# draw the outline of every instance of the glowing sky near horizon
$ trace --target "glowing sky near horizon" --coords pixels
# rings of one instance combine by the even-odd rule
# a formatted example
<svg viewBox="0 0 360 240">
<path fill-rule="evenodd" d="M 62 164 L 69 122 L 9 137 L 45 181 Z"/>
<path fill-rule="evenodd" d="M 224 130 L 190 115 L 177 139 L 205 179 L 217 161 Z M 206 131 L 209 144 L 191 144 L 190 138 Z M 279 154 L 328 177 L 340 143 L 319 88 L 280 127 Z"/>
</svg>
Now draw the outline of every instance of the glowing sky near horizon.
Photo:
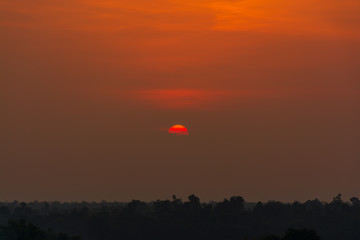
<svg viewBox="0 0 360 240">
<path fill-rule="evenodd" d="M 0 131 L 4 137 L 0 138 L 0 200 L 127 200 L 135 198 L 149 200 L 194 193 L 207 200 L 215 200 L 231 195 L 243 195 L 246 200 L 299 200 L 311 198 L 330 199 L 340 192 L 347 196 L 360 194 L 357 184 L 359 179 L 360 109 L 360 2 L 356 0 L 271 0 L 197 0 L 142 0 L 126 1 L 122 0 L 24 1 L 0 0 Z M 168 127 L 175 123 L 183 124 L 192 131 L 187 138 L 169 138 Z"/>
</svg>

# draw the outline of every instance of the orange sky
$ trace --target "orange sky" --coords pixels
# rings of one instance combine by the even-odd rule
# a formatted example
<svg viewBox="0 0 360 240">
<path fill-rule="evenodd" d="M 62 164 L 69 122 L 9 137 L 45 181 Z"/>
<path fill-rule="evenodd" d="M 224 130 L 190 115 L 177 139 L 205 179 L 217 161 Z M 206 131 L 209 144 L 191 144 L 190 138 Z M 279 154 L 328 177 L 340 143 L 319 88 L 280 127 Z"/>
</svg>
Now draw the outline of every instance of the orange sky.
<svg viewBox="0 0 360 240">
<path fill-rule="evenodd" d="M 356 0 L 277 0 L 271 1 L 259 0 L 221 1 L 209 0 L 97 1 L 93 0 L 19 1 L 0 0 L 0 127 L 1 138 L 0 173 L 0 200 L 128 200 L 135 198 L 147 200 L 194 193 L 207 200 L 238 194 L 249 200 L 301 200 L 318 197 L 327 200 L 341 192 L 346 196 L 359 195 L 358 181 L 360 130 L 360 80 L 360 2 Z M 175 139 L 164 130 L 175 124 L 184 124 L 191 133 L 187 138 Z M 177 149 L 183 150 L 174 155 Z"/>
</svg>

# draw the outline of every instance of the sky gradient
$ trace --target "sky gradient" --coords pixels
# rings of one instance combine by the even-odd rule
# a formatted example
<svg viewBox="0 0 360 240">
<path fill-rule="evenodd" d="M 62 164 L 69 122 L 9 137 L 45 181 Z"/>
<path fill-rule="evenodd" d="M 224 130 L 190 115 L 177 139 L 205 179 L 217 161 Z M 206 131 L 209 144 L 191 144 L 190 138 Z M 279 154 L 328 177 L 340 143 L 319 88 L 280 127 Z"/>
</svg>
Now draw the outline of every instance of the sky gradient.
<svg viewBox="0 0 360 240">
<path fill-rule="evenodd" d="M 0 0 L 0 201 L 13 200 L 28 201 L 33 200 L 90 201 L 111 200 L 126 201 L 133 199 L 152 200 L 168 198 L 173 194 L 184 198 L 193 192 L 203 200 L 219 200 L 237 194 L 250 201 L 277 199 L 285 201 L 315 199 L 330 200 L 339 192 L 346 197 L 360 196 L 360 125 L 360 4 L 358 0 L 295 0 L 291 1 L 239 0 L 220 1 L 210 0 L 140 0 L 128 1 L 62 0 L 50 1 Z M 185 125 L 189 132 L 189 136 L 176 136 L 167 132 L 175 124 Z"/>
</svg>

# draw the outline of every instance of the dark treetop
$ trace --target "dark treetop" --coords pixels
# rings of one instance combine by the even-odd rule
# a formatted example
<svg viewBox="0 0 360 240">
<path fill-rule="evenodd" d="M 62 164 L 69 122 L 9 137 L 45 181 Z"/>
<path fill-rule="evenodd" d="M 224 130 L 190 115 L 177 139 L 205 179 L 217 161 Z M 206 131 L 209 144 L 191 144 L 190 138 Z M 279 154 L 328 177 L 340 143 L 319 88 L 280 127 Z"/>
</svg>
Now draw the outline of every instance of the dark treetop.
<svg viewBox="0 0 360 240">
<path fill-rule="evenodd" d="M 0 225 L 3 225 L 0 236 L 0 240 L 26 239 L 24 238 L 6 238 L 6 231 L 14 231 L 14 226 L 21 224 L 24 229 L 27 225 L 22 219 L 31 222 L 30 226 L 38 226 L 43 231 L 49 233 L 48 229 L 65 234 L 69 240 L 73 236 L 81 236 L 83 240 L 160 239 L 218 239 L 222 240 L 231 239 L 251 239 L 314 240 L 318 239 L 327 240 L 360 240 L 360 202 L 358 198 L 351 198 L 349 202 L 343 202 L 340 194 L 329 203 L 324 203 L 317 200 L 313 200 L 302 203 L 297 202 L 287 203 L 272 201 L 265 203 L 259 202 L 255 204 L 246 203 L 242 197 L 232 197 L 221 202 L 201 203 L 199 198 L 194 195 L 189 196 L 187 201 L 183 201 L 175 196 L 170 200 L 159 200 L 148 203 L 135 200 L 129 203 L 109 202 L 91 203 L 87 202 L 75 203 L 45 202 L 36 202 L 26 203 L 12 202 L 0 203 Z M 9 220 L 17 221 L 8 224 Z M 47 239 L 58 239 L 56 238 L 43 238 Z"/>
</svg>

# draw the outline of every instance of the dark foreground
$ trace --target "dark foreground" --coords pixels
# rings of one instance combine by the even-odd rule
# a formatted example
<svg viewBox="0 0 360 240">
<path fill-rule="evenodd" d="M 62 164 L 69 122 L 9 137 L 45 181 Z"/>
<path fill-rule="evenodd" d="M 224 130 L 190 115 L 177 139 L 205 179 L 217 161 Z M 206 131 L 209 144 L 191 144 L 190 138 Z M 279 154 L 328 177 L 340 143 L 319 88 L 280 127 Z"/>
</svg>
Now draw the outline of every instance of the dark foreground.
<svg viewBox="0 0 360 240">
<path fill-rule="evenodd" d="M 87 240 L 168 239 L 211 239 L 224 240 L 228 239 L 295 240 L 360 240 L 360 202 L 358 198 L 353 198 L 348 202 L 344 202 L 339 194 L 331 203 L 323 203 L 317 200 L 308 201 L 304 203 L 284 203 L 272 201 L 266 203 L 248 204 L 240 197 L 232 197 L 221 202 L 213 203 L 201 203 L 197 196 L 192 195 L 184 202 L 174 196 L 172 200 L 159 201 L 148 203 L 133 201 L 129 203 L 110 202 L 92 203 L 83 202 L 79 203 L 42 202 L 20 203 L 16 202 L 8 203 L 0 203 L 0 240 L 61 240 L 80 239 Z"/>
</svg>

